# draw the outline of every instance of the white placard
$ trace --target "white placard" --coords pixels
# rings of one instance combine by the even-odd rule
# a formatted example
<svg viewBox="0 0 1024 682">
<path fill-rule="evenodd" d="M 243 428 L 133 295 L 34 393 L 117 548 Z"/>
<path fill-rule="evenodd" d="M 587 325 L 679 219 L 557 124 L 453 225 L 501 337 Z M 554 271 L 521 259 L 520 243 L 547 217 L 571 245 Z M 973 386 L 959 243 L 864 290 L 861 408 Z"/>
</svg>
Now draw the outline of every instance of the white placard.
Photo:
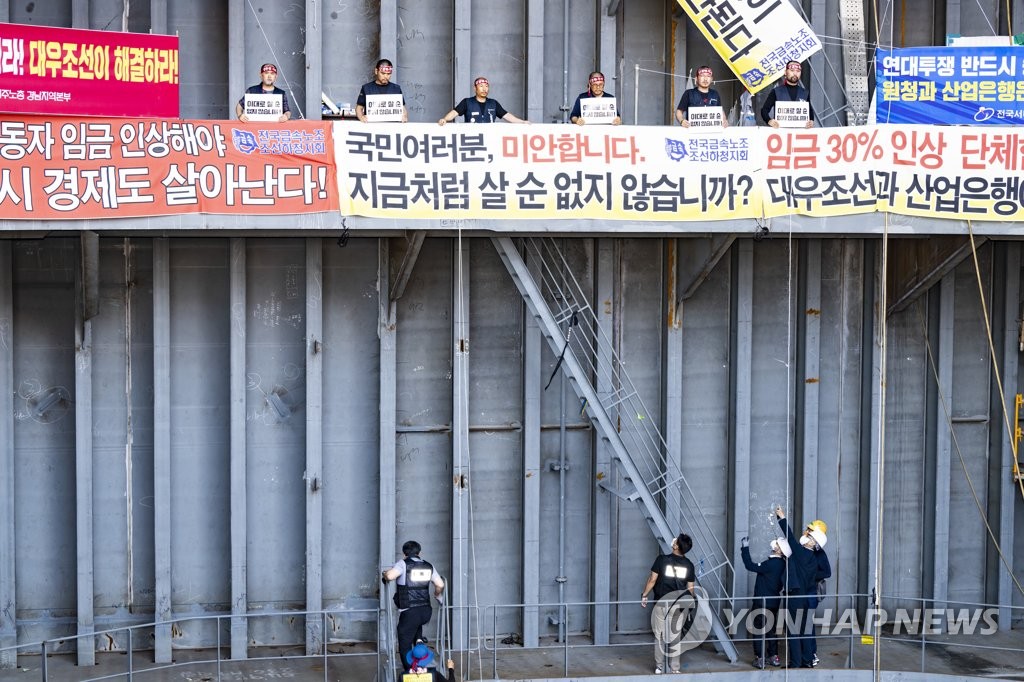
<svg viewBox="0 0 1024 682">
<path fill-rule="evenodd" d="M 611 125 L 617 116 L 616 99 L 613 97 L 593 97 L 580 100 L 581 110 L 581 116 L 587 125 Z"/>
<path fill-rule="evenodd" d="M 404 100 L 402 94 L 367 94 L 366 98 L 365 113 L 368 122 L 401 122 L 403 118 Z"/>
<path fill-rule="evenodd" d="M 283 96 L 278 94 L 245 94 L 243 103 L 244 113 L 250 121 L 267 121 L 278 122 L 280 117 L 283 113 Z"/>
<path fill-rule="evenodd" d="M 775 106 L 775 119 L 781 128 L 804 128 L 809 118 L 809 103 L 805 101 L 795 102 L 788 102 L 776 101 Z"/>
<path fill-rule="evenodd" d="M 721 106 L 712 106 L 694 107 L 692 106 L 687 109 L 687 119 L 690 129 L 696 132 L 714 132 L 722 130 L 723 126 L 724 113 Z"/>
</svg>

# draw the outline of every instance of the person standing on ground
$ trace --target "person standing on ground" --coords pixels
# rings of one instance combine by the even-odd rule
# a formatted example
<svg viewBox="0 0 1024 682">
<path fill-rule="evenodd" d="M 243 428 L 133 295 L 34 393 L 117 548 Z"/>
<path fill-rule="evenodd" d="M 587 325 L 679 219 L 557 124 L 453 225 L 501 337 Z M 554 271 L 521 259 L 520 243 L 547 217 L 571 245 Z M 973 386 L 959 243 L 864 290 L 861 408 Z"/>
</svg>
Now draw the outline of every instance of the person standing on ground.
<svg viewBox="0 0 1024 682">
<path fill-rule="evenodd" d="M 680 655 L 675 638 L 681 639 L 686 632 L 673 633 L 667 632 L 671 623 L 669 611 L 682 596 L 693 598 L 696 574 L 693 564 L 685 555 L 692 547 L 692 540 L 687 534 L 681 533 L 673 540 L 670 554 L 659 555 L 652 566 L 650 575 L 643 589 L 641 600 L 642 607 L 647 608 L 648 597 L 652 592 L 656 602 L 652 615 L 652 627 L 655 637 L 655 675 L 665 672 L 667 658 L 671 673 L 680 672 Z M 671 634 L 673 641 L 668 641 Z"/>
<path fill-rule="evenodd" d="M 398 650 L 404 659 L 404 654 L 412 649 L 415 641 L 423 637 L 422 627 L 430 620 L 433 611 L 430 602 L 430 585 L 434 585 L 434 596 L 440 603 L 446 584 L 431 564 L 420 558 L 421 546 L 418 542 L 411 540 L 404 543 L 402 547 L 404 558 L 382 573 L 382 582 L 386 585 L 390 580 L 397 583 L 396 604 L 399 609 L 399 618 L 397 628 Z"/>
<path fill-rule="evenodd" d="M 780 601 L 779 596 L 784 586 L 786 559 L 793 553 L 787 541 L 781 538 L 773 539 L 770 544 L 771 554 L 765 561 L 756 564 L 751 560 L 748 538 L 744 536 L 741 540 L 741 558 L 746 568 L 756 574 L 754 590 L 754 629 L 757 633 L 764 632 L 763 636 L 754 633 L 752 642 L 755 655 L 753 666 L 763 670 L 767 665 L 780 666 L 778 654 L 778 639 L 775 633 Z"/>
</svg>

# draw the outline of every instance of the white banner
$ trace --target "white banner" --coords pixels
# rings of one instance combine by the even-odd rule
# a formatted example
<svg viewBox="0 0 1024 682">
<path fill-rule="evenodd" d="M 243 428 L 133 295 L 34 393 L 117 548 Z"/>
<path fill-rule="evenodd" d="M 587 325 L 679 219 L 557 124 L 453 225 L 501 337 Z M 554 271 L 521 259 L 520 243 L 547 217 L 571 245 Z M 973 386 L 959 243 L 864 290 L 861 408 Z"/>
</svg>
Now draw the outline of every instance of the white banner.
<svg viewBox="0 0 1024 682">
<path fill-rule="evenodd" d="M 392 95 L 382 94 L 371 94 L 365 96 L 366 101 L 365 114 L 369 122 L 401 122 L 403 118 L 404 104 L 403 96 L 399 94 Z"/>
<path fill-rule="evenodd" d="M 613 97 L 593 97 L 580 99 L 581 115 L 587 125 L 612 125 L 617 115 L 616 99 Z"/>
</svg>

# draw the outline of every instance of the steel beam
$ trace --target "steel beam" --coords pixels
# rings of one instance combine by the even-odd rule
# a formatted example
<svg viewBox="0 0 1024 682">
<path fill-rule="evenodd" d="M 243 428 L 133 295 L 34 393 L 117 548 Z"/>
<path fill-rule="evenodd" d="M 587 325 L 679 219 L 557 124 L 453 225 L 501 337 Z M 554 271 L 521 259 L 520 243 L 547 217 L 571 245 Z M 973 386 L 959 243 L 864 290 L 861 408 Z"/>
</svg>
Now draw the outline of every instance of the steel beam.
<svg viewBox="0 0 1024 682">
<path fill-rule="evenodd" d="M 396 63 L 398 62 L 398 30 L 399 26 L 398 9 L 398 0 L 380 0 L 380 33 L 379 37 L 380 51 L 380 58 L 387 58 Z"/>
<path fill-rule="evenodd" d="M 306 655 L 322 654 L 326 645 L 323 619 L 319 613 L 323 607 L 323 421 L 323 363 L 322 359 L 323 339 L 323 239 L 312 237 L 305 240 L 306 354 L 306 442 L 305 446 L 306 556 L 306 609 L 312 613 L 306 618 Z"/>
<path fill-rule="evenodd" d="M 406 236 L 406 248 L 404 252 L 402 261 L 396 274 L 390 295 L 390 301 L 398 301 L 403 295 L 416 263 L 425 237 L 426 232 L 422 230 L 414 231 L 411 236 Z"/>
<path fill-rule="evenodd" d="M 526 73 L 526 115 L 528 120 L 539 123 L 547 122 L 544 118 L 544 51 L 545 45 L 544 0 L 527 0 L 527 41 L 526 50 L 527 54 Z"/>
<path fill-rule="evenodd" d="M 666 280 L 664 300 L 666 319 L 665 402 L 665 419 L 666 463 L 669 471 L 666 479 L 672 481 L 680 479 L 683 467 L 682 426 L 682 411 L 683 337 L 681 320 L 682 304 L 677 305 L 679 272 L 678 264 L 680 240 L 671 238 L 665 240 L 666 262 L 665 276 Z M 675 495 L 666 495 L 666 514 L 670 527 L 677 528 L 685 527 L 679 496 Z"/>
<path fill-rule="evenodd" d="M 733 566 L 743 566 L 739 538 L 749 535 L 751 430 L 752 390 L 751 383 L 753 340 L 753 239 L 744 239 L 739 242 L 737 250 L 737 263 L 734 269 L 735 282 L 734 335 L 735 353 L 733 357 L 733 436 L 734 448 L 732 472 L 732 536 Z M 737 593 L 734 586 L 733 594 Z"/>
<path fill-rule="evenodd" d="M 0 240 L 0 385 L 9 388 L 0 392 L 0 669 L 14 669 L 17 665 L 17 652 L 10 648 L 17 644 L 17 625 L 15 557 L 16 547 L 15 506 L 14 397 L 13 338 L 13 290 L 14 286 L 12 240 Z"/>
<path fill-rule="evenodd" d="M 396 447 L 397 377 L 396 330 L 396 307 L 389 296 L 390 266 L 389 238 L 381 236 L 378 241 L 378 272 L 377 277 L 378 299 L 379 373 L 379 497 L 378 504 L 379 526 L 379 565 L 383 571 L 394 563 L 397 541 L 396 477 L 397 473 Z M 383 615 L 392 608 L 387 590 L 380 590 L 381 616 L 378 621 L 378 652 L 383 648 L 386 662 L 385 679 L 391 682 L 396 671 L 394 633 L 388 626 L 389 619 Z"/>
<path fill-rule="evenodd" d="M 860 536 L 861 546 L 866 548 L 863 578 L 865 591 L 880 600 L 881 580 L 881 527 L 884 499 L 883 494 L 885 438 L 884 440 L 887 336 L 886 299 L 888 256 L 888 238 L 884 237 L 873 260 L 866 260 L 865 266 L 873 268 L 872 277 L 866 279 L 874 285 L 865 297 L 865 322 L 872 319 L 871 363 L 867 389 L 871 402 L 865 406 L 870 416 L 870 439 L 864 452 L 868 460 L 862 468 L 867 489 L 861 493 L 866 496 Z"/>
<path fill-rule="evenodd" d="M 1014 612 L 1011 606 L 1017 593 L 1011 573 L 1015 568 L 1014 554 L 1015 532 L 1015 516 L 1019 487 L 1014 478 L 1014 449 L 1010 434 L 1006 432 L 1005 424 L 1001 418 L 998 425 L 1002 433 L 998 484 L 996 488 L 999 500 L 999 542 L 1010 570 L 998 561 L 998 626 L 1000 631 L 1010 631 Z M 1021 246 L 1019 242 L 1010 242 L 1002 245 L 1006 250 L 1003 321 L 1002 338 L 994 340 L 1002 344 L 996 348 L 1001 355 L 1001 365 L 1003 392 L 1002 405 L 1013 413 L 1019 379 L 1020 337 L 1020 327 L 1019 294 L 1021 282 Z"/>
<path fill-rule="evenodd" d="M 229 285 L 230 289 L 230 349 L 229 372 L 230 398 L 230 516 L 231 610 L 232 616 L 230 629 L 231 659 L 244 660 L 247 656 L 248 628 L 246 615 L 247 611 L 247 497 L 246 474 L 246 346 L 247 339 L 246 288 L 246 238 L 231 238 L 230 243 Z"/>
<path fill-rule="evenodd" d="M 453 339 L 452 357 L 453 375 L 452 398 L 453 402 L 452 463 L 454 482 L 452 493 L 452 575 L 450 579 L 449 603 L 454 607 L 452 622 L 452 646 L 454 650 L 468 650 L 470 646 L 470 630 L 471 618 L 467 609 L 471 604 L 469 574 L 474 568 L 471 562 L 471 553 L 469 488 L 472 484 L 468 423 L 470 329 L 469 312 L 469 299 L 470 241 L 461 239 L 453 239 L 453 280 L 452 295 L 453 323 L 452 327 Z"/>
<path fill-rule="evenodd" d="M 814 518 L 822 515 L 818 511 L 818 456 L 820 400 L 821 306 L 821 261 L 822 241 L 816 238 L 808 240 L 806 247 L 804 301 L 804 332 L 802 378 L 802 458 L 801 511 L 804 518 Z"/>
<path fill-rule="evenodd" d="M 471 80 L 474 76 L 471 72 L 471 10 L 472 0 L 454 0 L 453 70 L 453 85 L 452 102 L 458 102 L 462 97 L 461 93 L 469 88 Z"/>
<path fill-rule="evenodd" d="M 319 0 L 305 0 L 305 27 L 304 46 L 305 68 L 305 117 L 310 120 L 321 120 L 323 81 L 323 19 L 322 15 L 323 5 Z M 383 7 L 388 2 L 382 2 L 382 29 L 384 16 Z M 381 38 L 385 35 L 382 30 Z"/>
<path fill-rule="evenodd" d="M 94 609 L 94 568 L 95 564 L 93 522 L 93 463 L 92 322 L 84 317 L 85 275 L 83 258 L 76 270 L 76 300 L 74 327 L 75 349 L 75 480 L 77 595 L 77 664 L 82 667 L 95 665 L 95 643 L 91 634 L 95 632 Z"/>
<path fill-rule="evenodd" d="M 955 312 L 955 275 L 951 271 L 942 278 L 940 290 L 938 352 L 937 364 L 938 382 L 938 399 L 934 416 L 936 445 L 934 475 L 934 492 L 935 510 L 932 548 L 933 554 L 933 574 L 932 597 L 935 601 L 931 606 L 937 609 L 944 609 L 948 595 L 949 565 L 951 556 L 949 551 L 950 523 L 951 462 L 952 444 L 953 355 Z M 939 626 L 944 628 L 944 622 Z"/>
<path fill-rule="evenodd" d="M 228 0 L 228 78 L 227 109 L 229 117 L 233 117 L 235 112 L 235 103 L 240 95 L 246 89 L 245 52 L 245 16 L 246 0 Z"/>
<path fill-rule="evenodd" d="M 613 519 L 616 498 L 603 487 L 595 486 L 594 495 L 592 554 L 592 599 L 596 602 L 611 602 L 611 555 Z M 595 310 L 599 327 L 598 337 L 613 338 L 613 306 L 597 302 L 615 302 L 615 277 L 619 247 L 618 239 L 597 239 L 594 243 L 596 271 L 595 276 L 596 288 L 594 292 Z M 596 428 L 593 438 L 595 481 L 612 481 L 616 474 L 613 464 L 613 452 L 608 442 Z M 612 366 L 614 361 L 610 353 L 599 353 L 595 360 L 597 383 L 595 387 L 599 401 L 604 405 L 616 390 L 610 379 L 615 375 Z M 607 608 L 594 607 L 593 630 L 594 644 L 604 645 L 609 642 L 611 627 L 611 616 Z M 617 408 L 612 408 L 608 417 L 615 419 Z"/>
<path fill-rule="evenodd" d="M 168 9 L 167 4 L 168 0 L 150 0 L 150 29 L 153 34 L 167 34 L 168 28 Z"/>
<path fill-rule="evenodd" d="M 736 234 L 723 234 L 721 235 L 713 235 L 702 241 L 693 240 L 687 242 L 688 250 L 696 249 L 695 244 L 700 244 L 700 248 L 704 248 L 704 242 L 707 242 L 707 253 L 701 265 L 694 268 L 680 269 L 679 282 L 677 289 L 684 291 L 678 300 L 684 301 L 692 297 L 703 283 L 708 278 L 723 256 L 728 253 L 736 238 Z M 680 264 L 683 265 L 682 254 L 679 254 Z"/>
<path fill-rule="evenodd" d="M 173 619 L 172 597 L 171 514 L 173 508 L 171 484 L 171 401 L 170 251 L 168 238 L 155 238 L 153 242 L 153 445 L 154 584 L 155 594 L 154 633 L 155 663 L 166 664 L 172 662 L 172 628 L 169 622 Z"/>
<path fill-rule="evenodd" d="M 536 648 L 539 643 L 539 610 L 536 605 L 540 603 L 540 507 L 541 433 L 542 429 L 541 410 L 542 378 L 541 373 L 543 348 L 541 333 L 536 318 L 528 313 L 524 304 L 523 412 L 523 536 L 522 555 L 523 573 L 522 577 L 523 603 L 527 605 L 523 613 L 523 645 L 527 648 Z M 528 265 L 534 277 L 540 276 L 540 268 L 538 263 L 531 261 Z"/>
<path fill-rule="evenodd" d="M 945 276 L 952 271 L 962 262 L 971 256 L 972 248 L 970 241 L 966 240 L 958 247 L 946 254 L 939 254 L 940 258 L 933 263 L 924 263 L 923 265 L 930 268 L 923 275 L 916 278 L 905 290 L 894 292 L 895 301 L 889 306 L 888 315 L 892 315 L 905 309 L 915 300 L 930 289 Z M 986 237 L 975 236 L 975 248 L 979 247 L 987 241 Z M 908 264 L 904 261 L 900 265 L 910 265 L 917 266 L 922 265 L 917 261 Z"/>
</svg>

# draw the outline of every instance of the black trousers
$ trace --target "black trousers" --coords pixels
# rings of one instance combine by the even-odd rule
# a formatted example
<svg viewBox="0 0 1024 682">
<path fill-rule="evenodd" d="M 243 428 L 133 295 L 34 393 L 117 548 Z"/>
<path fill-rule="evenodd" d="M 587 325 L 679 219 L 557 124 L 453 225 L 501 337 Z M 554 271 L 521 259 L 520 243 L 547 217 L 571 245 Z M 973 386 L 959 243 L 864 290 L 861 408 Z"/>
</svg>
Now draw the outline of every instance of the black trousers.
<svg viewBox="0 0 1024 682">
<path fill-rule="evenodd" d="M 397 628 L 397 636 L 400 656 L 403 668 L 408 669 L 408 665 L 406 661 L 406 655 L 412 648 L 416 640 L 423 637 L 423 627 L 431 618 L 433 608 L 429 605 L 410 608 L 400 612 Z"/>
<path fill-rule="evenodd" d="M 754 654 L 758 658 L 769 658 L 778 655 L 778 638 L 776 634 L 776 628 L 778 624 L 778 605 L 771 607 L 761 607 L 755 612 L 753 623 L 754 631 L 759 633 L 765 631 L 763 635 L 752 634 Z M 770 629 L 765 630 L 770 625 Z"/>
</svg>

